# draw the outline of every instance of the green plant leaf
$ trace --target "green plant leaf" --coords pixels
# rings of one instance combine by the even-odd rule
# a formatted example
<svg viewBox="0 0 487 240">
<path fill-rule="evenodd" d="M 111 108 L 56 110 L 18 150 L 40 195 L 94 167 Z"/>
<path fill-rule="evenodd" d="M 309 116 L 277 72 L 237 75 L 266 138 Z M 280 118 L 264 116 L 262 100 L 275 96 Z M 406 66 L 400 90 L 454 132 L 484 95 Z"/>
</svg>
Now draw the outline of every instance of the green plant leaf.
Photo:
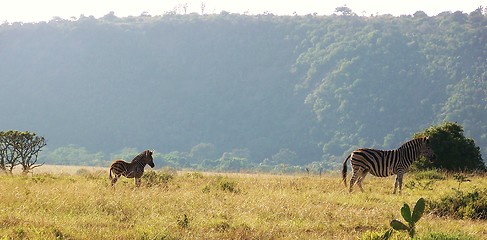
<svg viewBox="0 0 487 240">
<path fill-rule="evenodd" d="M 401 209 L 401 214 L 406 222 L 411 223 L 411 211 L 409 205 L 405 203 L 403 207 Z"/>
<path fill-rule="evenodd" d="M 394 229 L 390 229 L 386 231 L 380 238 L 380 240 L 387 240 L 391 237 L 393 230 Z"/>
<path fill-rule="evenodd" d="M 419 198 L 414 208 L 412 215 L 412 220 L 414 223 L 418 221 L 422 216 L 424 212 L 425 208 L 425 200 L 423 198 Z"/>
<path fill-rule="evenodd" d="M 393 220 L 390 222 L 390 226 L 394 229 L 398 231 L 403 230 L 409 231 L 411 229 L 403 223 L 397 220 Z"/>
</svg>

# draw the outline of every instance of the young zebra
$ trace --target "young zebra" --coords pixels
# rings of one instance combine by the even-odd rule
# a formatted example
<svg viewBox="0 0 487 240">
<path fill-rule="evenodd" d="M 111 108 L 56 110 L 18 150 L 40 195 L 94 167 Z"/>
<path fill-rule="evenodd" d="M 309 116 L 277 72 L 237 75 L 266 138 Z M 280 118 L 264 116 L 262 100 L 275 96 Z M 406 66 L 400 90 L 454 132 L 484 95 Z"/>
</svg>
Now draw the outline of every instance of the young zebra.
<svg viewBox="0 0 487 240">
<path fill-rule="evenodd" d="M 117 160 L 112 163 L 110 167 L 109 177 L 111 181 L 112 188 L 120 176 L 122 175 L 128 178 L 135 178 L 135 183 L 138 188 L 141 183 L 140 177 L 142 177 L 146 163 L 152 168 L 155 166 L 152 157 L 153 151 L 149 150 L 145 150 L 145 151 L 136 156 L 130 163 L 126 162 L 122 160 Z M 112 177 L 112 173 L 115 175 Z"/>
<path fill-rule="evenodd" d="M 386 150 L 368 149 L 364 148 L 353 151 L 344 161 L 342 169 L 342 178 L 346 187 L 347 163 L 349 159 L 353 170 L 353 174 L 350 180 L 350 185 L 349 192 L 351 192 L 353 186 L 356 181 L 362 192 L 364 191 L 362 187 L 362 182 L 369 172 L 373 175 L 379 177 L 386 177 L 396 174 L 393 194 L 395 194 L 398 186 L 399 186 L 399 193 L 401 193 L 403 176 L 414 160 L 418 159 L 420 155 L 425 156 L 429 161 L 433 161 L 435 159 L 435 155 L 430 146 L 428 137 L 424 137 L 411 140 L 405 143 L 397 149 L 393 150 Z"/>
</svg>

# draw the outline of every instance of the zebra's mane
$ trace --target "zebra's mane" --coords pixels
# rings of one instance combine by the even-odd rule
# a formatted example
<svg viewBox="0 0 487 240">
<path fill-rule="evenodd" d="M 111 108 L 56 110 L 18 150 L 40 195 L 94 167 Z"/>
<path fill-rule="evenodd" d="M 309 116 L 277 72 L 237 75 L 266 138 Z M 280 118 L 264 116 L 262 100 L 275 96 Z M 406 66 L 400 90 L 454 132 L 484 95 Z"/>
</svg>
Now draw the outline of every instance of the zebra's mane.
<svg viewBox="0 0 487 240">
<path fill-rule="evenodd" d="M 427 137 L 420 137 L 422 138 L 418 138 L 410 140 L 403 144 L 397 149 L 399 150 L 403 150 L 401 149 L 409 148 L 413 146 L 421 145 L 426 142 Z"/>
<path fill-rule="evenodd" d="M 139 161 L 147 156 L 149 154 L 147 154 L 149 150 L 146 150 L 142 152 L 132 159 L 131 163 L 138 161 Z"/>
</svg>

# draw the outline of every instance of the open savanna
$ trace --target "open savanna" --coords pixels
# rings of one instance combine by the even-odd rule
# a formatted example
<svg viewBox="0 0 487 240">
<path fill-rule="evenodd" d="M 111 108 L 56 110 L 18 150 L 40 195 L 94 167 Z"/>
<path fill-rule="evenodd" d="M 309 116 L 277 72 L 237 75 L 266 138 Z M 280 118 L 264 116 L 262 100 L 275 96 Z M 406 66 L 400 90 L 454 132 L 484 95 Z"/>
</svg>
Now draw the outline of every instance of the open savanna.
<svg viewBox="0 0 487 240">
<path fill-rule="evenodd" d="M 368 177 L 364 182 L 365 193 L 357 189 L 350 195 L 337 174 L 311 175 L 222 174 L 193 172 L 179 172 L 164 170 L 145 173 L 153 177 L 144 179 L 141 188 L 135 188 L 133 181 L 124 178 L 118 182 L 115 189 L 110 186 L 107 169 L 75 168 L 57 173 L 54 167 L 44 166 L 37 169 L 35 174 L 24 175 L 0 175 L 0 239 L 295 239 L 362 239 L 372 235 L 382 233 L 389 229 L 389 222 L 393 219 L 402 219 L 400 209 L 405 202 L 412 206 L 421 196 L 427 200 L 436 200 L 460 187 L 452 175 L 443 180 L 414 180 L 414 174 L 407 174 L 404 182 L 415 181 L 416 187 L 405 187 L 402 194 L 392 195 L 393 178 Z M 465 220 L 437 216 L 427 212 L 417 224 L 416 236 L 423 240 L 432 233 L 440 233 L 446 236 L 457 236 L 461 239 L 487 239 L 487 222 L 483 220 Z M 470 182 L 461 183 L 461 190 L 483 189 L 487 188 L 487 176 L 469 176 Z M 406 239 L 408 234 L 395 232 L 392 239 Z"/>
</svg>

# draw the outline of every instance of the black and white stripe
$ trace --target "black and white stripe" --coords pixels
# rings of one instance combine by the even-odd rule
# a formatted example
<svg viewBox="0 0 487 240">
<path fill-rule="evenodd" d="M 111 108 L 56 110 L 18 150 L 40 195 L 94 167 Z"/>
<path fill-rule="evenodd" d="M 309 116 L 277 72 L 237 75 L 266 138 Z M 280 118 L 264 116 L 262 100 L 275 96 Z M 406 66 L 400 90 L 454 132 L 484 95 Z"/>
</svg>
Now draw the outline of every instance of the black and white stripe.
<svg viewBox="0 0 487 240">
<path fill-rule="evenodd" d="M 397 149 L 393 150 L 381 150 L 364 148 L 353 151 L 344 161 L 342 169 L 342 178 L 346 187 L 347 161 L 349 158 L 353 170 L 353 174 L 351 178 L 349 192 L 351 192 L 355 181 L 363 192 L 362 183 L 368 172 L 377 177 L 386 177 L 396 174 L 396 176 L 393 193 L 396 193 L 397 188 L 399 185 L 399 193 L 402 189 L 402 182 L 403 176 L 411 164 L 422 155 L 431 161 L 436 157 L 430 146 L 428 137 L 424 137 L 411 140 L 405 143 Z"/>
<path fill-rule="evenodd" d="M 135 178 L 135 182 L 136 186 L 140 186 L 141 181 L 140 180 L 143 174 L 145 166 L 148 165 L 153 168 L 154 166 L 153 158 L 152 157 L 153 151 L 149 150 L 145 150 L 145 151 L 136 156 L 130 163 L 126 162 L 122 160 L 116 160 L 111 164 L 110 169 L 109 177 L 111 181 L 112 187 L 115 184 L 120 176 L 124 176 L 128 178 Z M 113 177 L 112 175 L 113 172 Z"/>
</svg>

